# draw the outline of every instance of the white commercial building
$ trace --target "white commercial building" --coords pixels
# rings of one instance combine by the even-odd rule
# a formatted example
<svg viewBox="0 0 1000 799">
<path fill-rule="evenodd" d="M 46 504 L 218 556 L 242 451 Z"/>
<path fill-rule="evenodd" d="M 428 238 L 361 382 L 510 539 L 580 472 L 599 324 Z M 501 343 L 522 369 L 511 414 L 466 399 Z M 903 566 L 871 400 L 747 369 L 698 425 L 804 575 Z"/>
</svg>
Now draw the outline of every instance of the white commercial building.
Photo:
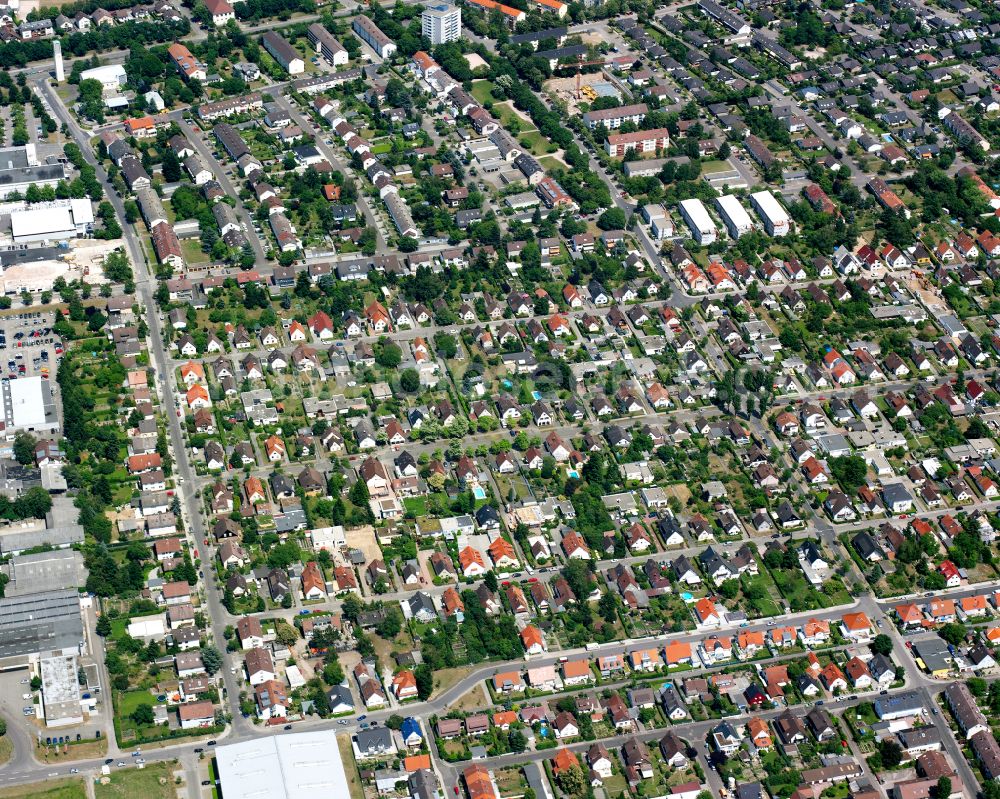
<svg viewBox="0 0 1000 799">
<path fill-rule="evenodd" d="M 49 381 L 37 376 L 2 382 L 0 386 L 0 429 L 8 440 L 13 440 L 17 432 L 54 432 L 60 427 Z"/>
<path fill-rule="evenodd" d="M 39 242 L 57 242 L 88 235 L 92 231 L 94 222 L 93 208 L 88 198 L 63 200 L 25 205 L 19 209 L 10 211 L 11 234 L 14 242 L 20 244 Z"/>
<path fill-rule="evenodd" d="M 735 195 L 725 195 L 714 200 L 716 207 L 731 237 L 735 239 L 752 231 L 754 223 Z"/>
<path fill-rule="evenodd" d="M 315 799 L 319 797 L 347 797 L 350 793 L 334 730 L 326 730 L 257 738 L 245 742 L 221 746 L 215 750 L 216 764 L 223 794 L 228 799 Z"/>
<path fill-rule="evenodd" d="M 751 194 L 750 198 L 754 209 L 761 218 L 769 235 L 774 236 L 786 236 L 790 231 L 790 219 L 785 211 L 769 191 L 761 191 Z"/>
<path fill-rule="evenodd" d="M 702 202 L 697 199 L 688 199 L 680 201 L 679 206 L 681 214 L 692 233 L 693 238 L 702 246 L 713 243 L 717 237 L 717 230 L 706 209 Z"/>
<path fill-rule="evenodd" d="M 84 70 L 80 75 L 80 81 L 93 79 L 101 83 L 102 89 L 105 93 L 117 92 L 118 89 L 126 84 L 127 80 L 127 75 L 123 65 L 107 65 Z"/>
<path fill-rule="evenodd" d="M 60 656 L 41 659 L 40 666 L 42 685 L 42 708 L 47 727 L 58 727 L 79 724 L 84 721 L 78 677 L 77 660 L 74 656 Z"/>
<path fill-rule="evenodd" d="M 461 37 L 461 11 L 457 7 L 447 4 L 426 6 L 421 15 L 422 29 L 423 36 L 429 39 L 435 45 L 456 41 Z"/>
</svg>

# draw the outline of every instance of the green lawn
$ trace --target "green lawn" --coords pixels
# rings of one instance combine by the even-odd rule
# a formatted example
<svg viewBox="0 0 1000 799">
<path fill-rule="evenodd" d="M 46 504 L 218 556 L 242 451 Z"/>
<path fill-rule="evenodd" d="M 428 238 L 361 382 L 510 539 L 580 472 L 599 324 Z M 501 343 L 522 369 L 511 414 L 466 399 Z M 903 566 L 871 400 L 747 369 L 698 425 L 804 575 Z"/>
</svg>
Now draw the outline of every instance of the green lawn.
<svg viewBox="0 0 1000 799">
<path fill-rule="evenodd" d="M 151 706 L 157 705 L 156 697 L 146 691 L 135 690 L 119 695 L 117 706 L 119 715 L 123 718 L 130 716 L 140 704 L 148 704 Z"/>
<path fill-rule="evenodd" d="M 492 114 L 499 119 L 502 125 L 506 128 L 511 128 L 511 121 L 515 121 L 522 131 L 530 131 L 536 129 L 534 125 L 528 120 L 517 113 L 509 101 L 493 105 Z"/>
<path fill-rule="evenodd" d="M 391 142 L 383 141 L 372 145 L 372 154 L 383 154 L 391 152 L 392 148 Z"/>
<path fill-rule="evenodd" d="M 96 782 L 94 787 L 95 799 L 176 799 L 177 794 L 169 764 L 149 764 L 144 769 L 132 768 L 117 770 L 110 775 L 110 782 L 105 785 Z M 161 777 L 165 779 L 164 785 L 160 783 Z"/>
<path fill-rule="evenodd" d="M 728 162 L 718 160 L 702 161 L 702 174 L 711 174 L 729 171 L 732 169 Z"/>
<path fill-rule="evenodd" d="M 780 592 L 789 604 L 791 611 L 796 612 L 823 608 L 842 603 L 850 602 L 850 597 L 846 590 L 840 590 L 828 595 L 809 584 L 801 572 L 793 569 L 772 569 L 771 575 Z"/>
<path fill-rule="evenodd" d="M 614 797 L 627 795 L 627 783 L 625 779 L 622 775 L 615 773 L 609 778 L 604 779 L 603 784 L 605 795 Z"/>
<path fill-rule="evenodd" d="M 7 788 L 0 790 L 0 799 L 86 799 L 87 795 L 85 787 L 81 780 L 74 779 L 70 780 L 50 781 Z"/>
<path fill-rule="evenodd" d="M 477 80 L 472 83 L 471 94 L 481 105 L 493 99 L 491 93 L 493 86 L 493 82 L 488 80 Z"/>
<path fill-rule="evenodd" d="M 529 145 L 534 156 L 541 156 L 547 154 L 551 146 L 550 142 L 537 130 L 532 130 L 527 132 L 523 132 L 516 137 L 518 141 Z"/>
<path fill-rule="evenodd" d="M 418 496 L 420 497 L 407 497 L 403 499 L 404 510 L 409 513 L 413 513 L 417 517 L 425 516 L 427 514 L 426 497 Z"/>
<path fill-rule="evenodd" d="M 182 251 L 187 264 L 205 262 L 209 260 L 208 256 L 202 251 L 199 238 L 180 239 Z"/>
<path fill-rule="evenodd" d="M 126 634 L 129 621 L 129 619 L 125 617 L 113 619 L 111 623 L 112 630 L 111 635 L 112 639 L 119 639 Z"/>
</svg>

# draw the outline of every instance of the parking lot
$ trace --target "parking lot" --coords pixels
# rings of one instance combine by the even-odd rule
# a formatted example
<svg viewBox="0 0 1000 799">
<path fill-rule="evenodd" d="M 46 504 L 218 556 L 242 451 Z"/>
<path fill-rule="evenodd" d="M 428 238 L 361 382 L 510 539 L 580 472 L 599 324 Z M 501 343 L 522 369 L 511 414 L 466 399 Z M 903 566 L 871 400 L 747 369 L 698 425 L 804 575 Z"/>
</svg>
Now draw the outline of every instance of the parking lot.
<svg viewBox="0 0 1000 799">
<path fill-rule="evenodd" d="M 38 718 L 37 707 L 41 700 L 39 691 L 32 691 L 30 685 L 31 671 L 25 668 L 0 673 L 0 708 L 6 717 L 9 724 L 19 724 L 35 740 L 41 735 L 40 741 L 45 744 L 46 738 L 63 736 L 75 741 L 78 734 L 84 739 L 92 739 L 104 725 L 99 706 L 97 713 L 90 716 L 81 724 L 58 728 L 46 728 L 44 721 Z"/>
<path fill-rule="evenodd" d="M 62 351 L 62 341 L 50 330 L 55 318 L 50 312 L 27 311 L 0 318 L 0 377 L 11 379 L 38 375 L 46 379 L 53 375 Z"/>
</svg>

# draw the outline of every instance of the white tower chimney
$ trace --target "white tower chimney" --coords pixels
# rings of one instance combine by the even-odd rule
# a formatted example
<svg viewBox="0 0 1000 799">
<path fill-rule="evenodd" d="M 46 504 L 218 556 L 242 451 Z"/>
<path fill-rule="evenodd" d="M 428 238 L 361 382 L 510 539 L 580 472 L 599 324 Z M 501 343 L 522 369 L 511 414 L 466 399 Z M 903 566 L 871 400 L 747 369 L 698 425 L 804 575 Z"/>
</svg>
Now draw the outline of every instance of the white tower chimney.
<svg viewBox="0 0 1000 799">
<path fill-rule="evenodd" d="M 53 50 L 55 65 L 55 77 L 57 83 L 61 83 L 65 80 L 63 60 L 61 50 L 61 43 L 58 38 L 53 41 Z"/>
</svg>

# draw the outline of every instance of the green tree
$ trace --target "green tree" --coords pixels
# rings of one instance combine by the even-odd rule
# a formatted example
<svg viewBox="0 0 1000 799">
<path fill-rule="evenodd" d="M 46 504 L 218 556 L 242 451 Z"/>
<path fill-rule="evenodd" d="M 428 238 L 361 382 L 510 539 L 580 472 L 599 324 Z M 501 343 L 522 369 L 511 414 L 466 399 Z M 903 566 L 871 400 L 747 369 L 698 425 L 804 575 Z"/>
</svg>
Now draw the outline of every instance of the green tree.
<svg viewBox="0 0 1000 799">
<path fill-rule="evenodd" d="M 398 367 L 402 359 L 402 352 L 400 347 L 388 338 L 382 337 L 376 343 L 374 349 L 376 362 L 380 365 L 388 369 L 394 369 Z"/>
<path fill-rule="evenodd" d="M 359 617 L 365 608 L 364 604 L 360 598 L 353 594 L 348 594 L 344 599 L 341 606 L 342 617 L 352 623 L 357 623 Z"/>
<path fill-rule="evenodd" d="M 399 608 L 395 606 L 387 607 L 385 618 L 380 621 L 376 628 L 376 632 L 383 638 L 388 639 L 393 639 L 398 635 L 402 628 L 403 620 L 401 612 Z"/>
<path fill-rule="evenodd" d="M 718 586 L 719 592 L 725 599 L 733 600 L 739 593 L 740 589 L 740 585 L 738 581 L 734 579 L 729 579 L 724 581 Z"/>
<path fill-rule="evenodd" d="M 155 719 L 152 706 L 148 703 L 140 703 L 131 714 L 132 720 L 138 725 L 146 725 L 153 724 Z"/>
<path fill-rule="evenodd" d="M 339 685 L 344 681 L 345 675 L 342 667 L 339 661 L 335 660 L 325 664 L 323 670 L 323 680 L 329 685 Z"/>
<path fill-rule="evenodd" d="M 361 511 L 371 520 L 373 520 L 373 515 L 369 504 L 370 494 L 366 482 L 362 479 L 358 479 L 351 488 L 349 494 L 349 498 L 352 504 Z"/>
<path fill-rule="evenodd" d="M 852 455 L 828 459 L 832 474 L 840 484 L 846 494 L 853 495 L 865 482 L 867 474 L 867 465 L 862 457 Z"/>
<path fill-rule="evenodd" d="M 605 622 L 612 624 L 617 620 L 618 603 L 616 597 L 609 591 L 601 596 L 598 605 L 598 611 Z"/>
<path fill-rule="evenodd" d="M 966 627 L 962 623 L 953 622 L 944 625 L 940 628 L 939 633 L 940 637 L 950 644 L 956 646 L 960 644 L 965 640 L 967 633 Z"/>
<path fill-rule="evenodd" d="M 574 766 L 560 772 L 557 781 L 562 791 L 571 796 L 582 796 L 586 790 L 587 786 L 582 770 L 579 766 Z"/>
<path fill-rule="evenodd" d="M 206 671 L 210 675 L 217 673 L 221 668 L 223 664 L 223 657 L 220 651 L 213 644 L 209 644 L 201 650 L 202 661 Z"/>
<path fill-rule="evenodd" d="M 951 796 L 952 790 L 952 782 L 948 777 L 943 776 L 938 779 L 933 791 L 933 799 L 947 799 Z"/>
<path fill-rule="evenodd" d="M 433 691 L 433 672 L 430 666 L 426 663 L 421 663 L 415 668 L 414 673 L 417 685 L 418 697 L 421 701 L 426 701 L 431 695 Z"/>
<path fill-rule="evenodd" d="M 898 766 L 902 759 L 902 749 L 899 744 L 889 738 L 885 738 L 880 742 L 878 752 L 880 755 L 883 766 L 888 769 L 892 769 Z"/>
<path fill-rule="evenodd" d="M 298 641 L 299 637 L 295 628 L 290 624 L 283 620 L 279 620 L 276 624 L 275 633 L 276 639 L 281 643 L 287 647 L 292 647 Z"/>
<path fill-rule="evenodd" d="M 394 713 L 385 721 L 385 725 L 388 729 L 398 731 L 401 729 L 403 722 L 403 717 Z"/>
<path fill-rule="evenodd" d="M 875 637 L 870 646 L 871 650 L 876 654 L 881 654 L 887 656 L 891 653 L 893 646 L 891 638 L 884 634 L 880 634 Z"/>
<path fill-rule="evenodd" d="M 15 459 L 22 465 L 33 465 L 35 462 L 35 455 L 34 450 L 37 442 L 35 438 L 28 433 L 24 432 L 19 432 L 15 437 L 13 448 Z"/>
<path fill-rule="evenodd" d="M 409 393 L 413 393 L 418 391 L 420 387 L 420 381 L 418 372 L 414 369 L 410 368 L 403 371 L 400 375 L 400 385 L 403 390 Z"/>
<path fill-rule="evenodd" d="M 455 359 L 458 347 L 455 337 L 447 333 L 439 332 L 434 337 L 435 346 L 442 356 L 447 359 Z"/>
<path fill-rule="evenodd" d="M 96 633 L 102 637 L 106 637 L 112 633 L 112 626 L 111 621 L 106 614 L 103 614 L 98 617 L 96 625 Z"/>
<path fill-rule="evenodd" d="M 627 220 L 624 211 L 616 207 L 604 211 L 598 218 L 597 222 L 599 229 L 607 231 L 624 229 L 627 225 Z"/>
</svg>

